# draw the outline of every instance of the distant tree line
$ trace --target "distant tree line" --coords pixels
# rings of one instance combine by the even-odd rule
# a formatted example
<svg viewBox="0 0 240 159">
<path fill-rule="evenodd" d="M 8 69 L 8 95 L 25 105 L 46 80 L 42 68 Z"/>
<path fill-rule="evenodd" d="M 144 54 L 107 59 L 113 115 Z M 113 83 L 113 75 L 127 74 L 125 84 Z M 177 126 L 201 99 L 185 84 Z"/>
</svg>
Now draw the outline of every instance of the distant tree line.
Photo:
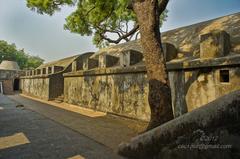
<svg viewBox="0 0 240 159">
<path fill-rule="evenodd" d="M 44 61 L 43 59 L 38 56 L 33 56 L 28 54 L 24 52 L 24 49 L 20 50 L 17 49 L 15 44 L 10 44 L 3 40 L 0 40 L 0 64 L 3 60 L 16 61 L 21 69 L 29 69 L 36 68 L 41 65 Z"/>
</svg>

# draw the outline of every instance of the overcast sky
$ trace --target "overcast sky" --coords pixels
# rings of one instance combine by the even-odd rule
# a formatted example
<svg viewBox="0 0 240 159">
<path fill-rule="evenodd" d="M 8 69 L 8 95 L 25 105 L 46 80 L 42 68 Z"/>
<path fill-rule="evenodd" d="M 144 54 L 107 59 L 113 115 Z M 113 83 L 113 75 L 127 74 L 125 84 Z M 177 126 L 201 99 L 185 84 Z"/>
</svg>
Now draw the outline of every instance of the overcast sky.
<svg viewBox="0 0 240 159">
<path fill-rule="evenodd" d="M 65 7 L 59 12 L 55 14 L 51 17 L 46 15 L 40 15 L 27 8 L 25 0 L 0 0 L 0 40 L 5 40 L 11 43 L 15 43 L 19 49 L 24 48 L 27 53 L 34 55 L 38 55 L 47 61 L 50 61 L 81 53 L 91 51 L 96 51 L 97 49 L 93 46 L 91 37 L 81 37 L 80 35 L 69 33 L 71 32 L 63 30 L 63 25 L 65 22 L 65 17 L 73 11 L 73 8 Z M 238 12 L 240 12 L 240 0 L 171 0 L 168 6 L 169 12 L 167 21 L 163 25 L 162 31 L 170 30 L 179 27 L 203 21 L 222 16 Z"/>
</svg>

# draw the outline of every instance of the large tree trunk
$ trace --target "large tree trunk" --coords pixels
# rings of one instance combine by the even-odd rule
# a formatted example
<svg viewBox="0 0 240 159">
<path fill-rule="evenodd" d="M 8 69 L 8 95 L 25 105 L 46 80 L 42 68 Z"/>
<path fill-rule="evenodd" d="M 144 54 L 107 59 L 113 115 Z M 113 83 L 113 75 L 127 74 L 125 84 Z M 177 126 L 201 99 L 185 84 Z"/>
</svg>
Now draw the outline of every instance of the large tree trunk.
<svg viewBox="0 0 240 159">
<path fill-rule="evenodd" d="M 154 128 L 172 119 L 173 119 L 173 114 L 171 104 L 171 96 L 166 67 L 166 64 L 161 44 L 160 30 L 158 0 L 136 0 L 132 2 L 133 9 L 137 16 L 138 23 L 140 26 L 141 39 L 141 43 L 143 48 L 146 68 L 147 70 L 147 74 L 149 82 L 149 94 L 148 98 L 151 111 L 151 118 L 147 130 Z"/>
</svg>

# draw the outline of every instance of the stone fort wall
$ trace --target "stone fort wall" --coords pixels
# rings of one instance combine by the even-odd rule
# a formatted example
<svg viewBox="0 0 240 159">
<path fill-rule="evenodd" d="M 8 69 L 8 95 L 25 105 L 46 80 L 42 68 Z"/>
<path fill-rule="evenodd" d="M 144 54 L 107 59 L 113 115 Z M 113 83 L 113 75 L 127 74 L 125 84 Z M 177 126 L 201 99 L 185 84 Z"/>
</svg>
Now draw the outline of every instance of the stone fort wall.
<svg viewBox="0 0 240 159">
<path fill-rule="evenodd" d="M 148 81 L 146 76 L 145 67 L 138 67 L 136 68 L 116 69 L 118 68 L 101 69 L 93 71 L 85 72 L 86 71 L 79 72 L 75 72 L 64 74 L 64 100 L 65 102 L 100 111 L 116 114 L 142 120 L 149 120 L 150 110 L 148 104 Z"/>
<path fill-rule="evenodd" d="M 193 110 L 218 98 L 235 90 L 240 89 L 240 78 L 239 74 L 240 70 L 240 36 L 239 32 L 240 28 L 240 13 L 197 24 L 173 30 L 162 34 L 164 54 L 166 58 L 172 96 L 172 104 L 174 116 L 176 117 Z M 84 107 L 129 117 L 142 120 L 149 120 L 150 114 L 148 103 L 148 84 L 142 51 L 139 41 L 132 41 L 132 42 L 121 44 L 100 50 L 93 54 L 82 55 L 72 61 L 68 66 L 68 71 L 61 72 L 63 79 L 63 92 L 64 102 L 78 105 Z M 37 78 L 27 76 L 22 78 L 23 83 L 22 87 L 23 91 L 41 98 L 42 94 L 37 94 L 38 90 L 32 88 L 39 88 L 45 90 L 43 82 Z M 55 82 L 51 83 L 45 82 L 48 91 Z M 27 90 L 33 89 L 33 93 Z M 59 65 L 52 65 L 53 68 Z M 53 86 L 54 90 L 58 88 Z M 31 81 L 29 85 L 28 79 Z"/>
</svg>

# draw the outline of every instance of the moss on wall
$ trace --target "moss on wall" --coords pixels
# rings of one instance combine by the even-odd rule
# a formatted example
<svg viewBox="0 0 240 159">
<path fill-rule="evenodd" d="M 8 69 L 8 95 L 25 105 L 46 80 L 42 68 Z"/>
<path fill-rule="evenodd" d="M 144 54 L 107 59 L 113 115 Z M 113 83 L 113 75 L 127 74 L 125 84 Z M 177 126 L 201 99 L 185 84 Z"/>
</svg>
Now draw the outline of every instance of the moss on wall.
<svg viewBox="0 0 240 159">
<path fill-rule="evenodd" d="M 133 118 L 138 119 L 145 120 L 149 120 L 150 114 L 147 97 L 148 91 L 148 86 L 146 76 L 144 73 L 140 73 L 136 74 L 111 74 L 95 76 L 65 77 L 64 82 L 64 101 L 69 103 L 78 105 L 96 110 L 112 113 Z"/>
<path fill-rule="evenodd" d="M 23 94 L 29 95 L 43 99 L 48 100 L 49 100 L 49 78 L 23 78 L 19 81 L 21 81 L 20 86 Z"/>
</svg>

